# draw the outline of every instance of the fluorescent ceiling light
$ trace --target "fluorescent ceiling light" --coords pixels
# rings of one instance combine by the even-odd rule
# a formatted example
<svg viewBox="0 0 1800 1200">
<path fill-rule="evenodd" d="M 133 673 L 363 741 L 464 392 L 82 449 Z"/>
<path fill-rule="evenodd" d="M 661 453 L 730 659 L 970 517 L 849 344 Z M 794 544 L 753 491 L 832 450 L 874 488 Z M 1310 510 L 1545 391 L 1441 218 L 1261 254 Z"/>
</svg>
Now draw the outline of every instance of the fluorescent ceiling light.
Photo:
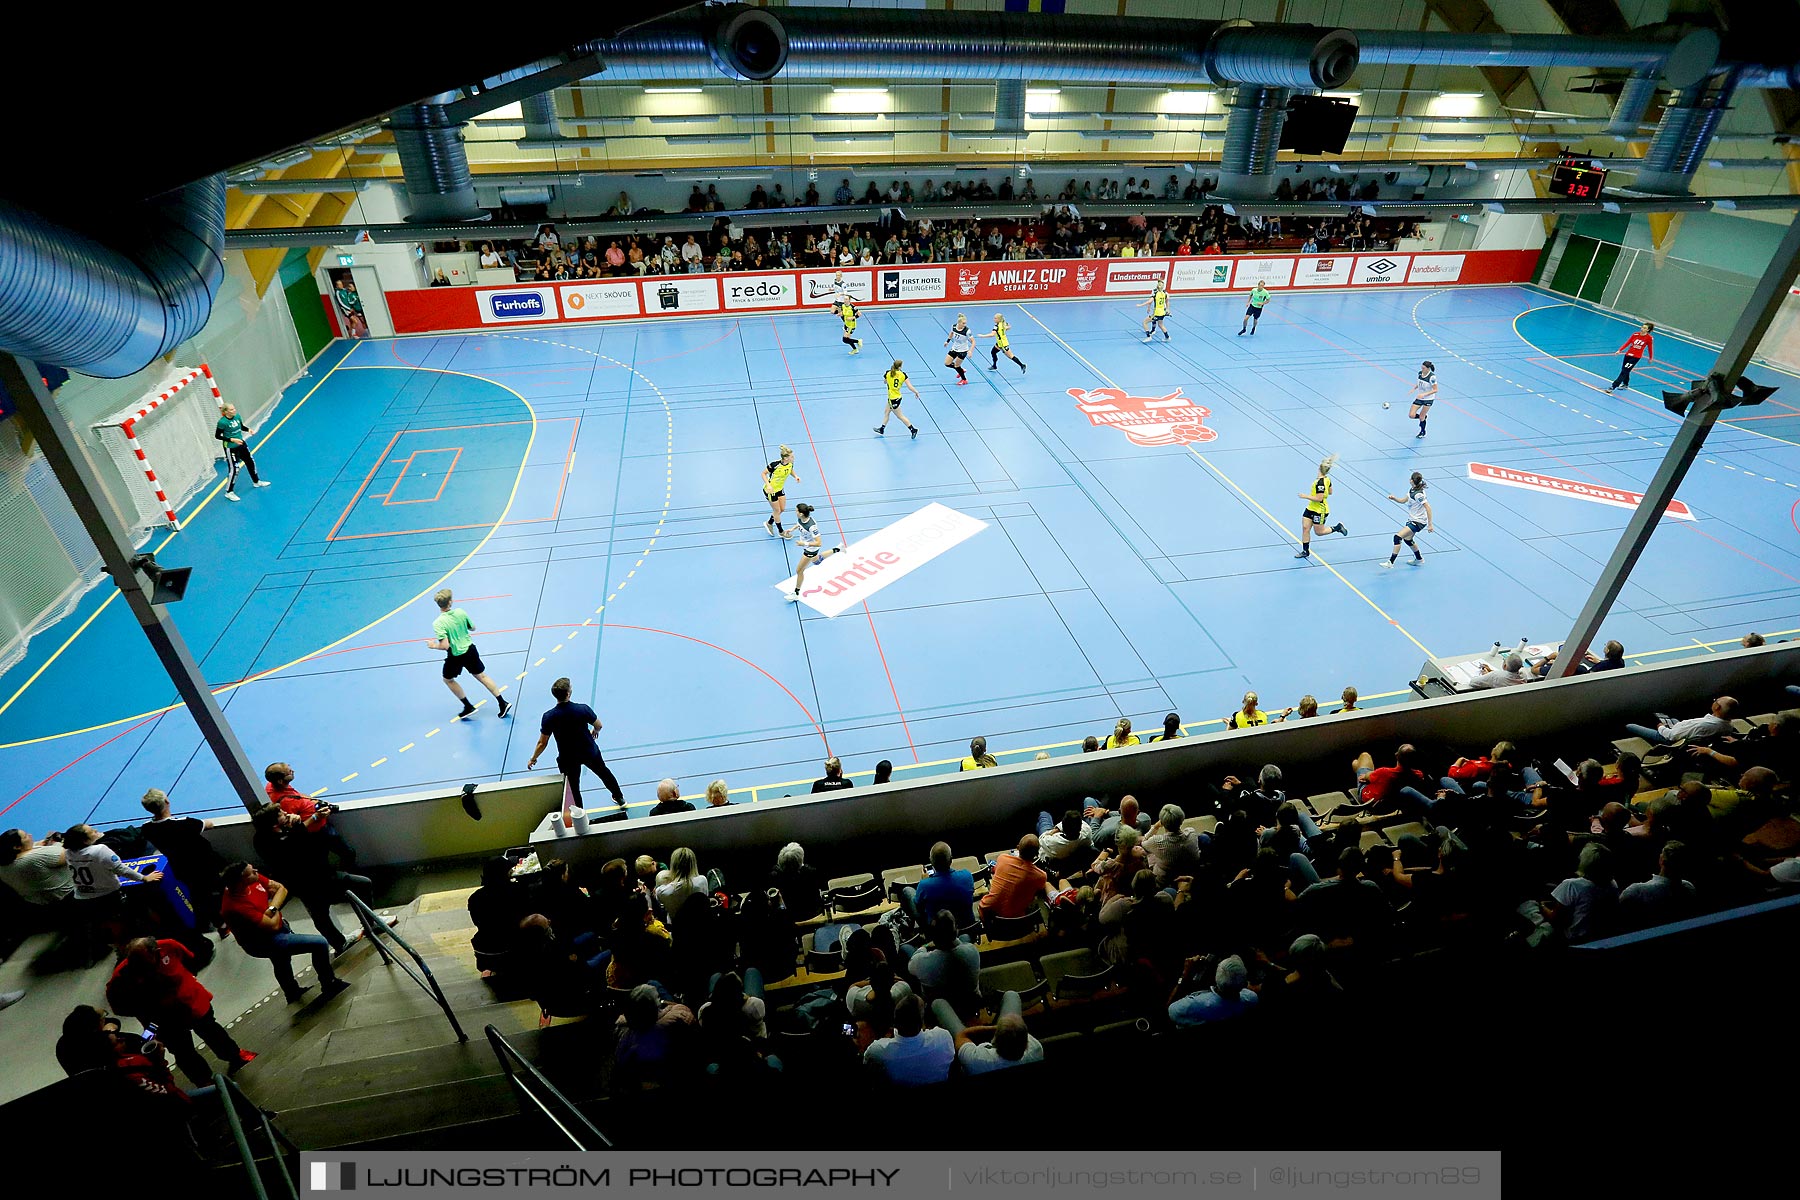
<svg viewBox="0 0 1800 1200">
<path fill-rule="evenodd" d="M 860 142 L 891 141 L 894 135 L 890 133 L 848 133 L 844 134 L 814 134 L 813 141 L 820 143 L 847 143 Z"/>
<path fill-rule="evenodd" d="M 810 114 L 811 118 L 818 121 L 877 121 L 886 119 L 887 114 L 879 111 L 868 112 L 828 113 L 823 112 Z M 908 114 L 899 114 L 903 116 Z"/>
<path fill-rule="evenodd" d="M 1060 87 L 1034 87 L 1026 89 L 1026 96 L 1043 95 L 1060 95 L 1061 91 Z"/>
<path fill-rule="evenodd" d="M 835 86 L 832 90 L 835 94 L 852 95 L 886 95 L 889 89 L 885 86 L 873 87 Z"/>
<path fill-rule="evenodd" d="M 704 123 L 717 123 L 721 118 L 721 114 L 693 114 L 689 115 L 653 115 L 645 118 L 655 124 Z"/>
<path fill-rule="evenodd" d="M 1479 99 L 1485 94 L 1480 92 L 1440 92 L 1436 94 L 1435 98 L 1440 99 Z"/>
<path fill-rule="evenodd" d="M 1162 97 L 1161 106 L 1165 112 L 1207 112 L 1213 107 L 1213 93 L 1198 91 L 1169 91 Z"/>
<path fill-rule="evenodd" d="M 682 134 L 668 135 L 664 140 L 671 144 L 728 143 L 748 143 L 754 140 L 751 134 L 742 134 L 709 133 L 711 134 Z"/>
<path fill-rule="evenodd" d="M 655 95 L 662 94 L 701 94 L 703 90 L 700 86 L 686 87 L 663 86 L 665 87 L 645 87 L 643 90 L 645 94 Z"/>
<path fill-rule="evenodd" d="M 1078 132 L 1080 137 L 1092 139 L 1151 140 L 1158 136 L 1157 131 L 1149 130 L 1140 131 L 1136 130 L 1118 130 L 1082 130 Z"/>
<path fill-rule="evenodd" d="M 1446 133 L 1425 133 L 1417 135 L 1419 140 L 1431 142 L 1478 142 L 1486 140 L 1487 135 L 1481 134 Z"/>
</svg>

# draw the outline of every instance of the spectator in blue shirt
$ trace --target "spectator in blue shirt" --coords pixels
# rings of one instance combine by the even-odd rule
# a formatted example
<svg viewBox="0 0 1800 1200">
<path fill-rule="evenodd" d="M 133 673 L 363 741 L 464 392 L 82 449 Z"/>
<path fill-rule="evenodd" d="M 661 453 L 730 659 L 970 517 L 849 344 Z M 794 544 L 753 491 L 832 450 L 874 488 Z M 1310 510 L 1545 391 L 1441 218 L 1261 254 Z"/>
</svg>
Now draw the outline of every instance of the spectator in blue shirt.
<svg viewBox="0 0 1800 1200">
<path fill-rule="evenodd" d="M 849 180 L 843 179 L 834 194 L 833 203 L 839 205 L 849 205 L 853 199 L 853 194 L 849 186 Z"/>
<path fill-rule="evenodd" d="M 1234 954 L 1217 963 L 1212 985 L 1181 995 L 1184 989 L 1191 987 L 1204 970 L 1207 961 L 1206 957 L 1189 958 L 1168 1009 L 1170 1020 L 1178 1027 L 1189 1027 L 1228 1020 L 1246 1015 L 1258 1001 L 1258 994 L 1248 988 L 1246 967 L 1242 959 Z"/>
<path fill-rule="evenodd" d="M 928 927 L 939 910 L 951 912 L 959 927 L 968 923 L 973 917 L 974 884 L 971 872 L 952 868 L 952 851 L 946 842 L 940 841 L 931 848 L 929 856 L 930 871 L 920 883 L 904 891 L 905 899 L 919 925 Z"/>
</svg>

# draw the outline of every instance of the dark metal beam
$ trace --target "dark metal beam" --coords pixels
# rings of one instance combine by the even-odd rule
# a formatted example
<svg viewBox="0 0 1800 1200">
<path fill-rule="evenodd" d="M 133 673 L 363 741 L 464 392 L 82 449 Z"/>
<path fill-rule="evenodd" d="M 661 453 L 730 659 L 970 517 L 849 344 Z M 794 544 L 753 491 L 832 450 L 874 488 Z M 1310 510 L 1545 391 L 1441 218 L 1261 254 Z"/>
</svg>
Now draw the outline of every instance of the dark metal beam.
<svg viewBox="0 0 1800 1200">
<path fill-rule="evenodd" d="M 137 553 L 119 516 L 88 461 L 75 432 L 52 399 L 36 366 L 9 354 L 0 354 L 0 387 L 12 397 L 28 430 L 36 437 L 55 476 L 101 556 L 105 568 L 145 634 L 231 786 L 247 810 L 254 811 L 267 801 L 256 774 L 165 605 L 155 604 L 130 559 Z M 105 689 L 104 679 L 89 681 L 93 689 Z"/>
<path fill-rule="evenodd" d="M 445 119 L 452 123 L 462 123 L 495 109 L 568 84 L 576 83 L 603 70 L 604 64 L 597 54 L 585 54 L 501 85 L 468 96 L 464 99 L 444 106 Z"/>
<path fill-rule="evenodd" d="M 1738 381 L 1800 271 L 1800 217 L 1789 228 L 1723 346 L 1708 377 L 1715 394 L 1692 404 L 1622 535 L 1559 653 L 1560 675 L 1567 676 L 1576 673 L 1610 609 L 1662 520 L 1663 514 L 1704 445 L 1708 434 L 1722 412 L 1720 392 L 1729 394 Z"/>
</svg>

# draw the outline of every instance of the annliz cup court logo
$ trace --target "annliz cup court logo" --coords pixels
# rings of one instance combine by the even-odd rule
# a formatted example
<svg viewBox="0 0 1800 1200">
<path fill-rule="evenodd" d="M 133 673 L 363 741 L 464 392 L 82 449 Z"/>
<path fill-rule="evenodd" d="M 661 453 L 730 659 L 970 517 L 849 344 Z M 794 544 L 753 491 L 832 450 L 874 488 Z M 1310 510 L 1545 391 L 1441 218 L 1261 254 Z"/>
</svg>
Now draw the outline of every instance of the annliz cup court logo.
<svg viewBox="0 0 1800 1200">
<path fill-rule="evenodd" d="M 1116 386 L 1096 389 L 1067 389 L 1080 411 L 1087 415 L 1092 426 L 1119 427 L 1133 444 L 1144 446 L 1184 445 L 1215 440 L 1218 432 L 1203 424 L 1211 409 L 1196 405 L 1182 395 L 1181 387 L 1162 397 L 1131 396 Z"/>
</svg>

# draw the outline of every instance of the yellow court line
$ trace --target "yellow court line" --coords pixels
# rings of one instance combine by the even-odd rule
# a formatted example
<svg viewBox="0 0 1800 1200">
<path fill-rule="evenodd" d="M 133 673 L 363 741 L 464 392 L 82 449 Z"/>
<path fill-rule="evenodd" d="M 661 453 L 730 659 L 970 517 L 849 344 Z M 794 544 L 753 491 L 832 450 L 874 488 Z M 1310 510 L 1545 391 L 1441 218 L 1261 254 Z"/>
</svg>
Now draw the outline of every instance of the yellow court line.
<svg viewBox="0 0 1800 1200">
<path fill-rule="evenodd" d="M 88 617 L 4 703 L 0 703 L 0 715 L 4 714 L 119 595 L 115 587 Z M 259 451 L 272 440 L 281 428 L 342 365 L 349 357 L 348 353 L 325 373 L 273 428 L 258 441 L 254 450 Z M 181 521 L 183 529 L 222 491 L 229 478 L 220 480 Z M 177 529 L 169 533 L 150 553 L 159 553 L 171 543 L 181 530 Z M 172 705 L 140 716 L 151 716 L 170 711 L 176 706 Z M 31 744 L 23 742 L 9 745 Z"/>
<path fill-rule="evenodd" d="M 1072 740 L 1035 746 L 994 751 L 995 758 L 1024 755 L 1034 755 L 1040 752 L 1079 747 L 1083 741 Z M 728 794 L 751 793 L 753 798 L 757 791 L 810 785 L 814 779 L 809 779 L 760 784 L 728 789 Z M 917 771 L 960 763 L 962 759 L 952 758 L 896 766 L 895 771 Z M 1358 697 L 1365 702 L 1412 694 L 1409 688 Z M 1215 718 L 1207 720 L 1183 723 L 1181 727 L 1183 731 L 1225 723 L 1225 718 Z M 848 778 L 873 777 L 874 770 L 846 772 Z M 704 798 L 704 792 L 681 797 L 690 800 Z"/>
<path fill-rule="evenodd" d="M 307 654 L 275 667 L 270 668 L 240 680 L 211 689 L 214 695 L 221 695 L 253 682 L 269 677 L 315 658 L 365 633 L 403 611 L 425 597 L 432 594 L 481 551 L 505 521 L 513 505 L 535 441 L 538 423 L 534 408 L 524 396 L 513 389 L 490 379 L 469 373 L 442 369 L 396 365 L 392 367 L 345 368 L 361 370 L 418 370 L 475 379 L 506 391 L 514 396 L 525 407 L 530 419 L 530 431 L 523 455 L 506 503 L 496 520 L 483 535 L 479 542 L 461 559 L 447 570 L 441 576 L 418 593 L 381 616 L 353 631 Z M 77 729 L 30 739 L 0 744 L 0 749 L 10 749 L 92 732 L 166 713 L 179 708 L 181 704 L 173 704 L 145 712 Z M 4 712 L 4 706 L 0 706 L 0 712 Z M 214 494 L 223 487 L 215 488 Z M 25 686 L 29 686 L 32 681 L 28 680 Z M 44 668 L 39 668 L 40 675 Z M 320 385 L 325 381 L 321 378 Z"/>
<path fill-rule="evenodd" d="M 1435 657 L 1431 651 L 1402 625 L 1322 557 L 1315 553 L 1312 558 L 1327 569 L 1359 598 L 1429 657 Z M 1297 538 L 1258 502 L 1246 492 L 1224 472 L 1208 459 L 1190 447 L 1190 451 L 1196 458 L 1256 509 L 1275 528 L 1291 541 L 1298 542 Z"/>
</svg>

